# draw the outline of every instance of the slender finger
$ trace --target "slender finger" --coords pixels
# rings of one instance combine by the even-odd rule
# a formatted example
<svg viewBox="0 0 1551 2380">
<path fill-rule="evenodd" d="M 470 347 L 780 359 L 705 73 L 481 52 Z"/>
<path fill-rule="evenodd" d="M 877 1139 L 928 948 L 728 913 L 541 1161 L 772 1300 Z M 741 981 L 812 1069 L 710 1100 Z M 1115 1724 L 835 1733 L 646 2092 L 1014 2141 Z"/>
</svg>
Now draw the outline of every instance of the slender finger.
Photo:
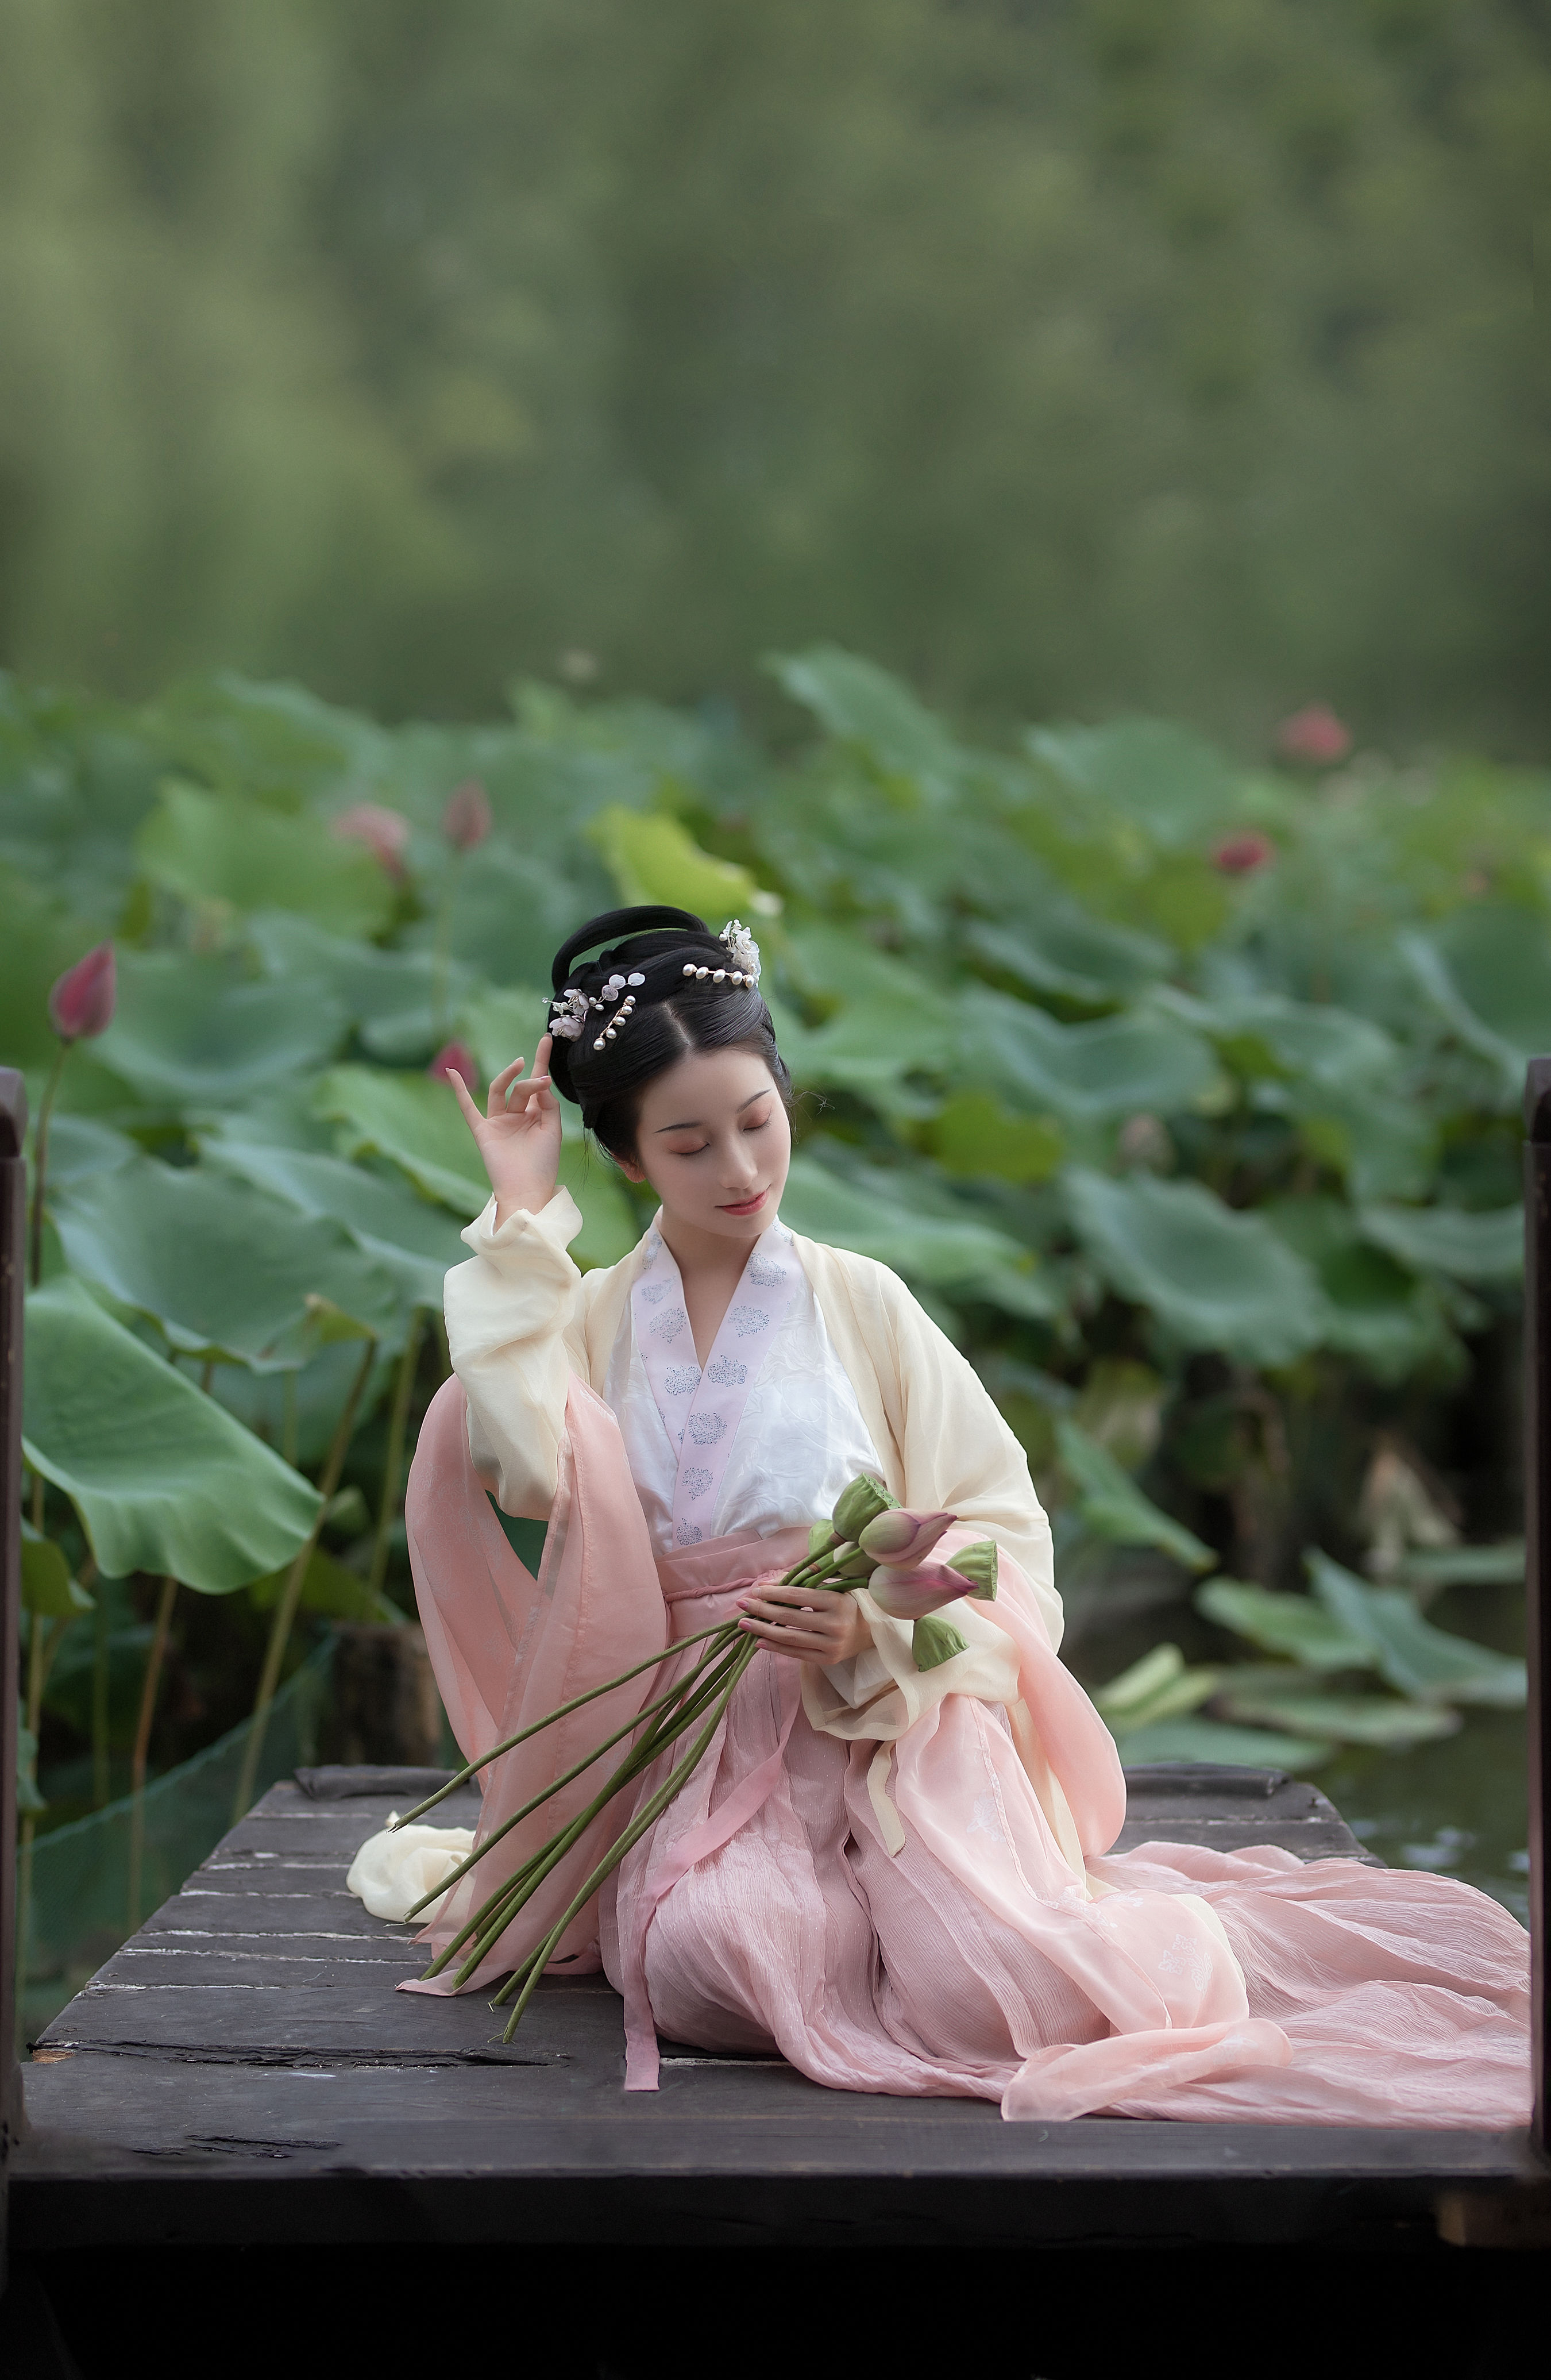
<svg viewBox="0 0 1551 2380">
<path fill-rule="evenodd" d="M 523 1098 L 523 1106 L 515 1112 L 527 1113 L 542 1111 L 546 1103 L 544 1094 L 550 1091 L 551 1079 L 548 1075 L 537 1075 L 525 1083 L 512 1085 L 506 1095 L 507 1111 L 512 1112 L 509 1102 L 514 1092 L 519 1092 Z"/>
<path fill-rule="evenodd" d="M 509 1101 L 510 1088 L 526 1065 L 526 1058 L 518 1057 L 504 1067 L 490 1083 L 488 1098 L 488 1114 L 492 1117 L 504 1111 Z"/>
<path fill-rule="evenodd" d="M 476 1134 L 480 1123 L 485 1120 L 471 1096 L 462 1075 L 456 1068 L 449 1066 L 443 1069 L 443 1078 L 451 1084 L 466 1120 Z"/>
</svg>

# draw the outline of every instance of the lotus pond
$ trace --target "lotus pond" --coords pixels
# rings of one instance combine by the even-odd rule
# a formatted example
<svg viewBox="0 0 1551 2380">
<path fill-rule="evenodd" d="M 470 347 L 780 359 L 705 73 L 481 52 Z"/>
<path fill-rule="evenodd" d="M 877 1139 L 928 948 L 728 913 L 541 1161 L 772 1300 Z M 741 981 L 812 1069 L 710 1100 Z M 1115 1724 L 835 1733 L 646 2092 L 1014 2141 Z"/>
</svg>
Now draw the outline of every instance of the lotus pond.
<svg viewBox="0 0 1551 2380">
<path fill-rule="evenodd" d="M 801 1100 L 787 1220 L 894 1266 L 977 1367 L 1022 1440 L 1054 1518 L 1072 1657 L 1130 1757 L 1262 1761 L 1315 1775 L 1384 1855 L 1466 1873 L 1509 1900 L 1523 1887 L 1518 1099 L 1526 1058 L 1551 1044 L 1551 781 L 1464 759 L 1412 766 L 1351 752 L 1338 722 L 1287 739 L 1278 763 L 1246 769 L 1167 722 L 1035 728 L 974 746 L 868 662 L 824 649 L 774 665 L 791 709 L 782 747 L 757 747 L 730 716 L 515 688 L 510 718 L 480 726 L 382 725 L 286 687 L 204 680 L 138 709 L 0 688 L 0 1060 L 26 1071 L 32 1115 L 50 1110 L 27 1337 L 29 1840 L 171 1776 L 278 1694 L 337 1620 L 401 1620 L 412 1608 L 399 1501 L 418 1417 L 444 1372 L 440 1281 L 485 1192 L 441 1067 L 489 1075 L 540 1030 L 550 952 L 580 920 L 621 898 L 663 900 L 753 925 Z M 646 1220 L 631 1188 L 574 1136 L 563 1167 L 585 1218 L 579 1261 L 614 1261 Z M 235 1796 L 262 1775 L 262 1724 Z"/>
</svg>

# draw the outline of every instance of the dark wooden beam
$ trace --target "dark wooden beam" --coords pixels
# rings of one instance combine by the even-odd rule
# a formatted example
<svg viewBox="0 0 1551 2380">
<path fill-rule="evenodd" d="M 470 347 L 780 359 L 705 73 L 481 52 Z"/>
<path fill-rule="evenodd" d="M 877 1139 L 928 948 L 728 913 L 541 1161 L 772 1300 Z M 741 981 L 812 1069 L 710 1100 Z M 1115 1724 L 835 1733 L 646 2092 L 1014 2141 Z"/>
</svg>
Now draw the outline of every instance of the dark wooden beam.
<svg viewBox="0 0 1551 2380">
<path fill-rule="evenodd" d="M 19 2134 L 21 2116 L 20 2073 L 17 2056 L 18 1995 L 15 1951 L 18 1725 L 19 1679 L 18 1637 L 20 1584 L 22 1359 L 26 1172 L 23 1154 L 28 1106 L 23 1077 L 17 1070 L 0 1067 L 0 2277 L 5 2274 L 6 2179 L 11 2151 Z"/>
<path fill-rule="evenodd" d="M 1533 2138 L 1543 2155 L 1548 2150 L 1547 2048 L 1551 1973 L 1548 1958 L 1545 1861 L 1551 1806 L 1551 1058 L 1538 1058 L 1527 1069 L 1524 1106 L 1525 1310 L 1524 1314 L 1526 1558 L 1529 1785 L 1528 1817 L 1533 2081 Z"/>
</svg>

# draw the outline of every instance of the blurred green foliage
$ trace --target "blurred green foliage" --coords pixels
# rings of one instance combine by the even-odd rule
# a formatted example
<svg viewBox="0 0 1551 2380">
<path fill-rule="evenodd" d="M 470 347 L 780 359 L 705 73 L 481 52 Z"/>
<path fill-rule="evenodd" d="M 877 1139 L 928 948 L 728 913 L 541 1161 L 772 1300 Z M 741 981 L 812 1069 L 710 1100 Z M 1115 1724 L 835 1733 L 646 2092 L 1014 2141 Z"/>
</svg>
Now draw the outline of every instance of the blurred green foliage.
<svg viewBox="0 0 1551 2380">
<path fill-rule="evenodd" d="M 193 668 L 289 675 L 391 716 L 486 714 L 515 668 L 692 699 L 712 686 L 754 698 L 751 654 L 821 636 L 874 653 L 963 714 L 1097 717 L 1140 707 L 1194 718 L 1246 751 L 1298 700 L 1326 695 L 1375 743 L 1543 750 L 1547 722 L 1544 334 L 1531 303 L 1531 259 L 1551 178 L 1551 30 L 1523 0 L 785 0 L 730 10 L 721 0 L 323 1 L 256 9 L 240 0 L 0 0 L 0 659 L 20 671 L 139 695 Z M 1185 931 L 1196 892 L 1187 869 L 1121 921 Z M 163 850 L 195 832 L 188 793 L 172 786 Z M 1038 966 L 1086 972 L 1053 926 Z M 265 821 L 262 868 L 284 866 L 285 832 Z"/>
<path fill-rule="evenodd" d="M 1551 779 L 1480 763 L 1251 773 L 1181 729 L 1140 720 L 992 746 L 962 740 L 901 681 L 830 646 L 775 663 L 794 722 L 778 759 L 721 719 L 522 687 L 508 722 L 389 729 L 290 688 L 214 677 L 135 708 L 0 686 L 0 864 L 19 919 L 0 975 L 0 1050 L 42 1090 L 52 976 L 107 934 L 119 942 L 118 1014 L 69 1056 L 50 1143 L 43 1285 L 30 1302 L 28 1442 L 59 1542 L 112 1573 L 166 1571 L 232 1603 L 231 1660 L 248 1663 L 277 1572 L 318 1514 L 317 1472 L 358 1373 L 367 1383 L 345 1488 L 328 1501 L 302 1609 L 345 1617 L 409 1592 L 386 1427 L 395 1375 L 413 1422 L 442 1374 L 420 1323 L 487 1185 L 433 1054 L 455 1035 L 487 1075 L 538 1040 L 555 943 L 621 895 L 741 910 L 765 945 L 765 986 L 801 1096 L 784 1217 L 797 1229 L 889 1263 L 982 1370 L 1051 1507 L 1072 1640 L 1102 1648 L 1125 1616 L 1170 1604 L 1258 1658 L 1192 1666 L 1171 1643 L 1110 1682 L 1103 1706 L 1133 1758 L 1205 1755 L 1314 1766 L 1339 1744 L 1414 1745 L 1453 1730 L 1457 1706 L 1521 1699 L 1523 1666 L 1423 1616 L 1441 1587 L 1513 1575 L 1511 1451 L 1520 1236 L 1517 1105 L 1524 1057 L 1551 1041 Z M 585 1216 L 578 1261 L 611 1264 L 633 1245 L 648 1209 L 570 1119 L 562 1168 Z M 475 777 L 489 794 L 490 838 L 464 851 L 442 830 L 444 805 Z"/>
</svg>

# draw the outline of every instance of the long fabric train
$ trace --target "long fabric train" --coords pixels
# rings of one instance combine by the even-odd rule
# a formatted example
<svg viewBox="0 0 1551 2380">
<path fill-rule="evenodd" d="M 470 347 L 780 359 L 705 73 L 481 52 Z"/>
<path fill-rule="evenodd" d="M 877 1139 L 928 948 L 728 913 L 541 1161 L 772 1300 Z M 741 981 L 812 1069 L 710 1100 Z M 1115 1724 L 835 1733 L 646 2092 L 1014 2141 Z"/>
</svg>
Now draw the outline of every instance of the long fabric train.
<svg viewBox="0 0 1551 2380">
<path fill-rule="evenodd" d="M 602 1966 L 624 1998 L 627 2088 L 657 2086 L 657 2032 L 711 2049 L 775 2049 L 818 2082 L 861 2092 L 996 2098 L 1009 2118 L 1052 2120 L 1088 2113 L 1505 2129 L 1525 2120 L 1529 2093 L 1525 1935 L 1496 1903 L 1449 1880 L 1270 1851 L 1221 1854 L 1161 1841 L 1109 1855 L 1124 1814 L 1124 1781 L 1109 1731 L 1054 1652 L 1028 1583 L 1004 1554 L 994 1620 L 1009 1669 L 1005 1702 L 962 1691 L 904 1696 L 892 1741 L 833 1732 L 812 1679 L 772 1653 L 757 1658 L 691 1781 L 567 1934 L 553 1964 L 574 1973 Z M 656 1560 L 612 1410 L 573 1376 L 557 1498 L 537 1581 L 514 1555 L 469 1459 L 463 1388 L 446 1383 L 424 1423 L 406 1504 L 410 1552 L 429 1646 L 454 1733 L 469 1758 L 597 1682 L 661 1649 L 663 1664 L 500 1759 L 487 1773 L 479 1839 L 668 1683 L 676 1642 L 732 1612 L 739 1589 L 797 1559 L 805 1535 L 719 1539 Z M 448 1899 L 424 1939 L 440 1949 L 466 1914 L 595 1791 L 600 1767 L 526 1820 Z M 484 1987 L 539 1940 L 625 1819 L 617 1806 L 600 1818 L 469 1980 Z"/>
</svg>

